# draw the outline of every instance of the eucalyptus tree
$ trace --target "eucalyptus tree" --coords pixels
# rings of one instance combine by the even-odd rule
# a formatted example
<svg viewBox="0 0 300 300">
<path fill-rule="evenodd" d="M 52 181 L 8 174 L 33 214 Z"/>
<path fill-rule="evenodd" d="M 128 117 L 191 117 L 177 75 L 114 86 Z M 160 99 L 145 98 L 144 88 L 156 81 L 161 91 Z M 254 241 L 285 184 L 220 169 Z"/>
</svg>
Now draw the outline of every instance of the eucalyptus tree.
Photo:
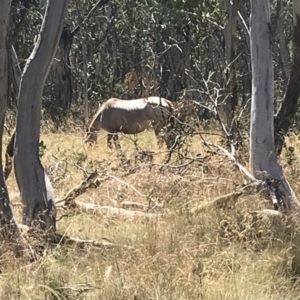
<svg viewBox="0 0 300 300">
<path fill-rule="evenodd" d="M 274 75 L 272 57 L 270 23 L 270 13 L 269 0 L 251 0 L 250 42 L 251 46 L 252 86 L 251 118 L 250 127 L 250 163 L 255 177 L 268 183 L 270 188 L 271 193 L 274 204 L 285 209 L 295 209 L 299 207 L 299 203 L 289 184 L 284 176 L 281 168 L 278 163 L 275 150 L 274 137 Z"/>
<path fill-rule="evenodd" d="M 18 234 L 18 228 L 14 218 L 11 204 L 9 198 L 9 196 L 4 178 L 2 162 L 2 139 L 6 110 L 10 92 L 9 85 L 9 24 L 10 16 L 11 0 L 4 0 L 0 2 L 0 79 L 1 77 L 0 84 L 0 154 L 1 152 L 0 161 L 0 224 L 1 238 L 9 240 L 17 238 Z"/>
<path fill-rule="evenodd" d="M 23 204 L 23 224 L 30 225 L 34 225 L 44 230 L 56 231 L 56 221 L 55 200 L 52 187 L 50 182 L 39 159 L 39 145 L 40 125 L 43 87 L 54 57 L 60 38 L 63 26 L 63 20 L 66 12 L 67 0 L 49 0 L 46 7 L 40 34 L 33 50 L 26 64 L 22 75 L 19 94 L 18 109 L 16 129 L 14 161 L 15 173 Z"/>
</svg>

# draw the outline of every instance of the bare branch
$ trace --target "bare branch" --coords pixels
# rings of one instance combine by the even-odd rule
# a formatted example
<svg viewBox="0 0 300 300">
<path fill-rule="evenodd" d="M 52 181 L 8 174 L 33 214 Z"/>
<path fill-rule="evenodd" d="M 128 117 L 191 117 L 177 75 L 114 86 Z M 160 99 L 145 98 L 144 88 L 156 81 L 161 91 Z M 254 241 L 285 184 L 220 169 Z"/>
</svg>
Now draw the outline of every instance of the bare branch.
<svg viewBox="0 0 300 300">
<path fill-rule="evenodd" d="M 87 15 L 84 19 L 82 23 L 83 27 L 84 26 L 87 20 L 95 13 L 96 9 L 101 7 L 108 3 L 110 1 L 108 0 L 99 0 L 91 9 Z M 71 32 L 72 36 L 76 35 L 79 31 L 80 29 L 80 25 L 79 25 Z"/>
</svg>

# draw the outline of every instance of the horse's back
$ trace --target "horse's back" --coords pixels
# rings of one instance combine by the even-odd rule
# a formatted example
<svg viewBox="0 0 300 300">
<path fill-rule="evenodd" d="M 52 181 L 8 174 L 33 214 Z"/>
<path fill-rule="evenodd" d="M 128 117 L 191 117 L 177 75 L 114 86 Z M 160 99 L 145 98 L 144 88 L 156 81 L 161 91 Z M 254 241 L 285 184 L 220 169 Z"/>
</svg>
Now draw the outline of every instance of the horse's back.
<svg viewBox="0 0 300 300">
<path fill-rule="evenodd" d="M 104 102 L 101 108 L 104 109 L 118 109 L 126 111 L 128 111 L 143 110 L 146 106 L 147 105 L 147 101 L 146 100 L 141 98 L 141 99 L 126 100 L 115 98 L 111 98 Z"/>
<path fill-rule="evenodd" d="M 101 123 L 101 127 L 108 132 L 122 132 L 128 134 L 136 134 L 148 128 L 150 123 L 157 124 L 162 122 L 165 123 L 165 120 L 170 110 L 170 105 L 165 98 L 153 96 L 152 97 L 129 100 L 125 100 L 116 98 L 111 98 L 106 101 L 99 107 L 96 120 Z M 161 106 L 165 109 L 160 112 L 156 109 Z"/>
</svg>

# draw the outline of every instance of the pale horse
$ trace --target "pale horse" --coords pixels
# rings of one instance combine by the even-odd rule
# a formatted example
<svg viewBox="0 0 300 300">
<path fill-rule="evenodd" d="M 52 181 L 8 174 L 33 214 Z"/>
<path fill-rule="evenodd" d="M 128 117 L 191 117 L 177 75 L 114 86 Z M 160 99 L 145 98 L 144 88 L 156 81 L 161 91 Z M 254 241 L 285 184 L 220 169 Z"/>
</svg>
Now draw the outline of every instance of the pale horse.
<svg viewBox="0 0 300 300">
<path fill-rule="evenodd" d="M 171 101 L 164 98 L 152 96 L 154 97 L 143 98 L 131 100 L 123 100 L 115 98 L 111 98 L 100 105 L 88 128 L 84 142 L 87 143 L 95 143 L 97 140 L 97 135 L 100 129 L 107 131 L 107 143 L 108 147 L 112 148 L 111 140 L 113 139 L 116 148 L 120 150 L 120 146 L 117 133 L 132 134 L 137 134 L 153 126 L 154 131 L 159 143 L 163 142 L 160 136 L 161 131 L 174 123 L 173 111 L 174 107 Z"/>
</svg>

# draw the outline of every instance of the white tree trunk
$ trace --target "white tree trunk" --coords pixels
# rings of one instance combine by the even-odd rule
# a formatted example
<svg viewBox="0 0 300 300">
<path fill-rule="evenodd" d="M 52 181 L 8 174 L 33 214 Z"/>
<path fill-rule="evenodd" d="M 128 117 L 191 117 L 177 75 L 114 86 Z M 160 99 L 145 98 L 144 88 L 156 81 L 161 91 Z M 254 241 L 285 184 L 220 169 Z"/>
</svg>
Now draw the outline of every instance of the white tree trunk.
<svg viewBox="0 0 300 300">
<path fill-rule="evenodd" d="M 294 194 L 284 176 L 277 160 L 274 143 L 274 108 L 273 104 L 274 98 L 274 76 L 272 62 L 272 56 L 270 38 L 270 17 L 269 0 L 251 0 L 250 42 L 251 46 L 252 84 L 252 99 L 251 112 L 250 135 L 250 163 L 255 177 L 262 180 L 267 180 L 277 185 L 271 184 L 273 190 L 276 189 L 278 205 L 287 208 L 294 208 L 300 206 Z"/>
<path fill-rule="evenodd" d="M 35 225 L 40 227 L 41 229 L 55 231 L 55 200 L 51 184 L 41 164 L 39 157 L 39 140 L 40 130 L 41 108 L 43 87 L 56 51 L 61 34 L 63 25 L 63 18 L 65 14 L 67 4 L 67 0 L 49 0 L 46 9 L 39 37 L 34 49 L 27 62 L 22 76 L 19 94 L 19 100 L 16 131 L 14 164 L 17 181 L 20 191 L 23 204 L 23 223 L 27 225 Z"/>
<path fill-rule="evenodd" d="M 2 0 L 0 3 L 0 155 L 0 223 L 0 240 L 6 239 L 11 240 L 12 238 L 17 239 L 19 231 L 16 223 L 13 216 L 13 213 L 8 194 L 6 184 L 4 179 L 2 161 L 2 139 L 5 115 L 8 101 L 9 93 L 9 83 L 8 79 L 9 75 L 8 70 L 9 70 L 8 55 L 9 51 L 8 38 L 8 32 L 10 16 L 11 0 Z"/>
</svg>

